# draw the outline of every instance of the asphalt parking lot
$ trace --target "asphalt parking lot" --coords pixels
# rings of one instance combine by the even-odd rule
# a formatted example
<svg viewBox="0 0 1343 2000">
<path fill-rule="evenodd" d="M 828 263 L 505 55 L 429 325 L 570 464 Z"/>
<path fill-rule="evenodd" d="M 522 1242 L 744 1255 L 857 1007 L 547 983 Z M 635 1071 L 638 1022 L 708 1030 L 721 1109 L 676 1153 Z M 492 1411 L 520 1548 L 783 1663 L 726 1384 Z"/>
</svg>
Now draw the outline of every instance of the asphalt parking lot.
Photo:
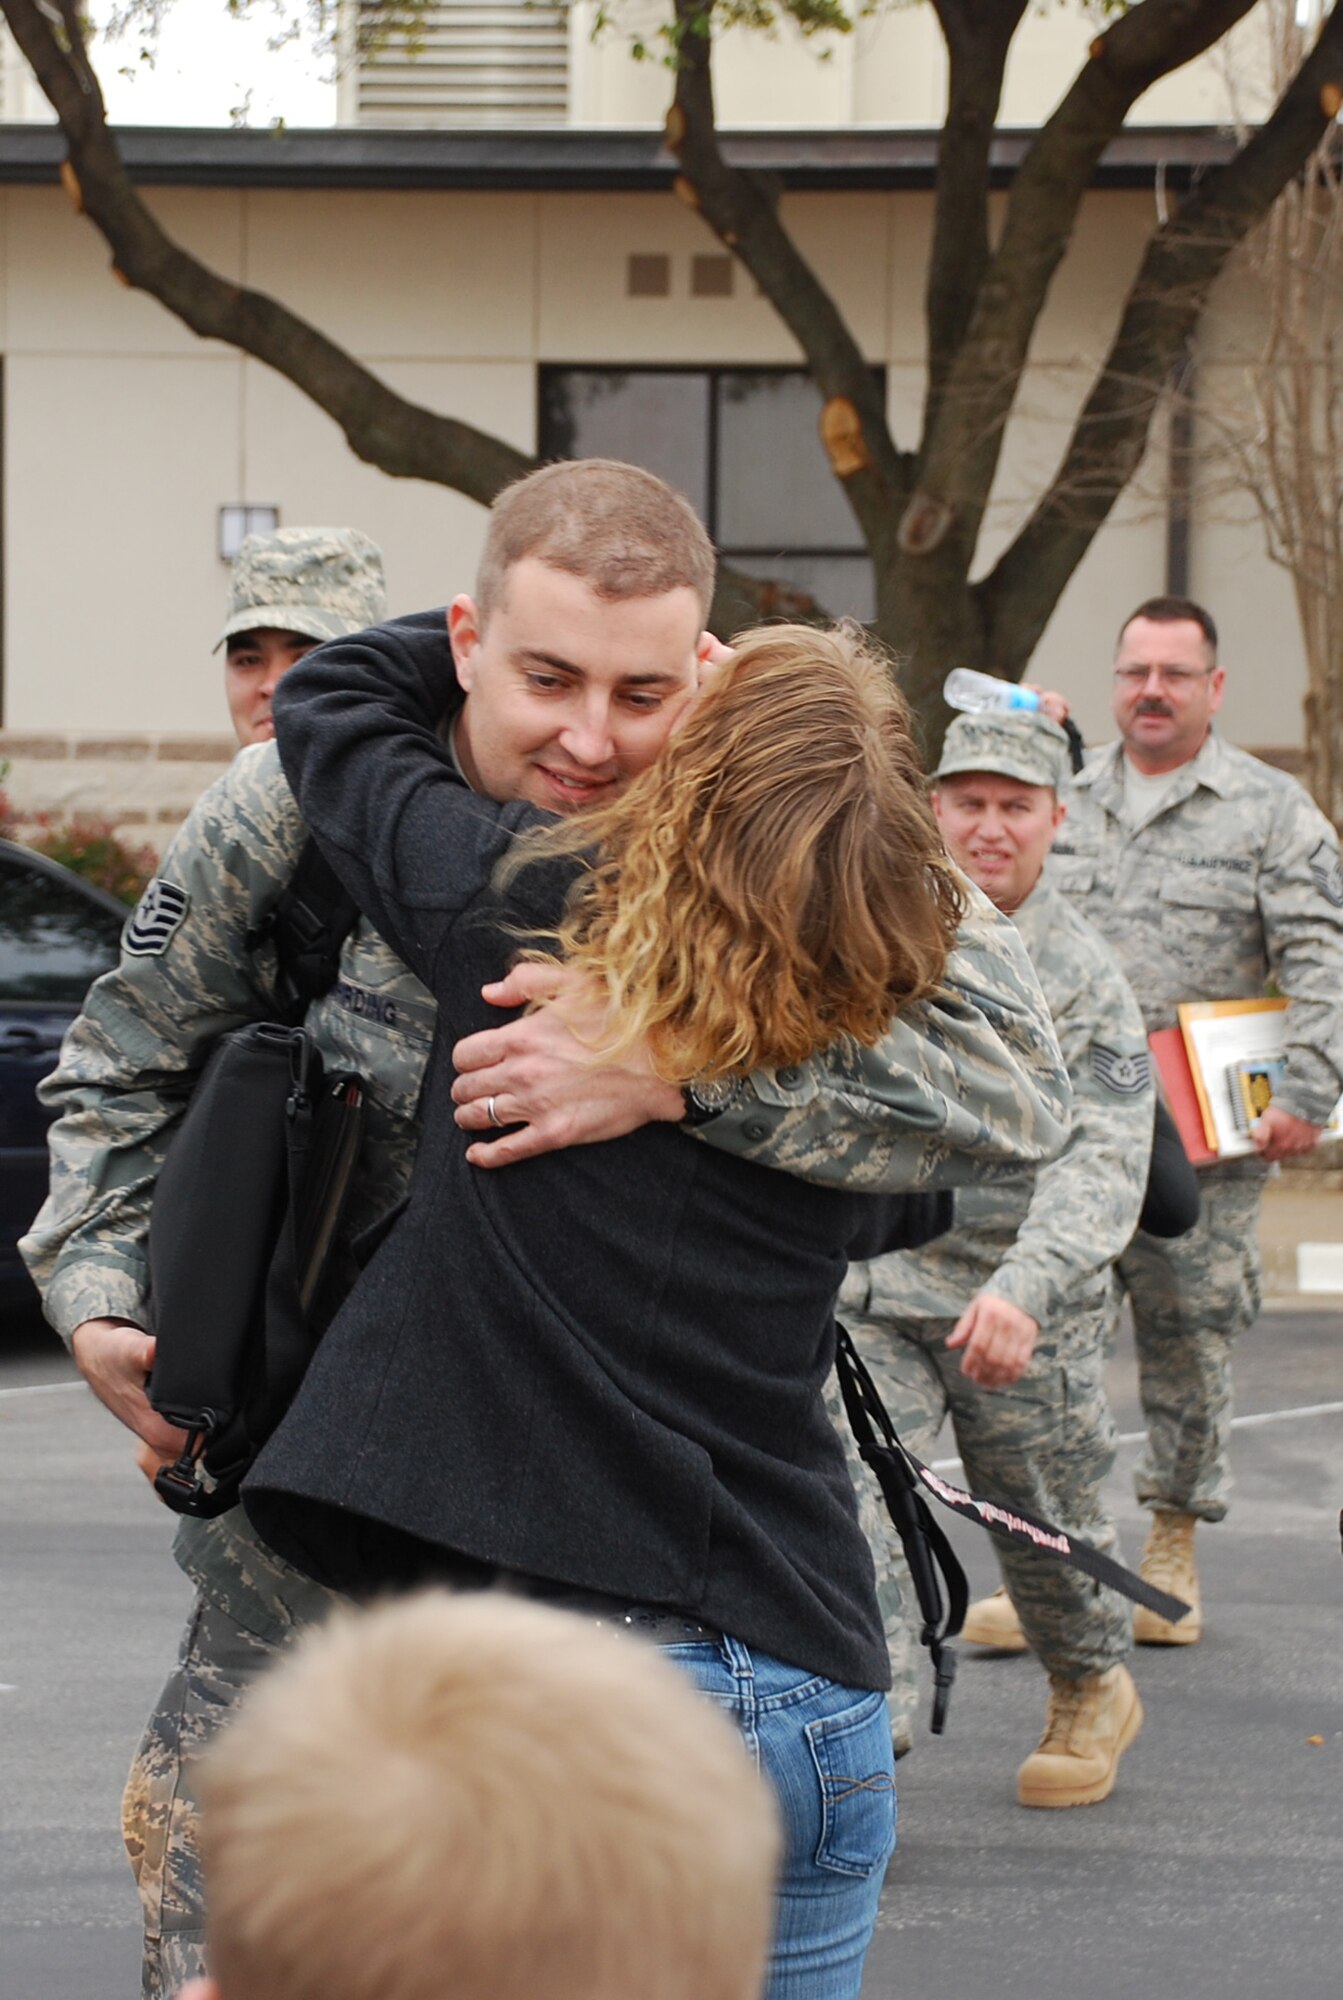
<svg viewBox="0 0 1343 2000">
<path fill-rule="evenodd" d="M 1014 1804 L 1014 1768 L 1034 1745 L 1044 1714 L 1043 1678 L 1030 1660 L 965 1656 L 945 1738 L 922 1737 L 900 1769 L 901 1847 L 890 1873 L 864 1991 L 868 2000 L 1276 2000 L 1337 2000 L 1342 1987 L 1343 1697 L 1339 1509 L 1343 1496 L 1343 1381 L 1335 1310 L 1268 1313 L 1242 1347 L 1238 1369 L 1237 1498 L 1230 1520 L 1199 1540 L 1209 1630 L 1197 1648 L 1142 1651 L 1134 1664 L 1148 1718 L 1107 1804 L 1061 1813 L 1025 1812 Z M 61 1351 L 38 1329 L 6 1330 L 0 1355 L 0 1986 L 4 2000 L 133 2000 L 138 1990 L 138 1914 L 116 1834 L 120 1782 L 145 1713 L 170 1664 L 189 1594 L 167 1551 L 172 1529 L 131 1466 L 123 1437 L 76 1382 Z M 992 1555 L 982 1534 L 951 1524 L 977 1589 L 993 1583 Z M 1142 1540 L 1126 1477 L 1135 1446 L 1124 1447 L 1115 1489 L 1132 1558 Z M 1130 1368 L 1120 1362 L 1111 1383 L 1123 1431 L 1137 1429 Z"/>
</svg>

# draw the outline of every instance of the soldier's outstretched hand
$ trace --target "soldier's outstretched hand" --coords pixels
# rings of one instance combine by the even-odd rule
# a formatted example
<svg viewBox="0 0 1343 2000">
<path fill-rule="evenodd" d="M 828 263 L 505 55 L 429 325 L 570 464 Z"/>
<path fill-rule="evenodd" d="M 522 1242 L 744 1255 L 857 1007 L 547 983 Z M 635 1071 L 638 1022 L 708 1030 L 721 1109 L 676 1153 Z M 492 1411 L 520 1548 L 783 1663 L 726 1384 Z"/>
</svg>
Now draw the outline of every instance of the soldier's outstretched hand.
<svg viewBox="0 0 1343 2000">
<path fill-rule="evenodd" d="M 987 1290 L 975 1296 L 945 1343 L 949 1349 L 963 1348 L 962 1371 L 971 1381 L 989 1389 L 1008 1386 L 1020 1378 L 1030 1361 L 1039 1330 L 1038 1323 L 1018 1307 Z"/>
</svg>

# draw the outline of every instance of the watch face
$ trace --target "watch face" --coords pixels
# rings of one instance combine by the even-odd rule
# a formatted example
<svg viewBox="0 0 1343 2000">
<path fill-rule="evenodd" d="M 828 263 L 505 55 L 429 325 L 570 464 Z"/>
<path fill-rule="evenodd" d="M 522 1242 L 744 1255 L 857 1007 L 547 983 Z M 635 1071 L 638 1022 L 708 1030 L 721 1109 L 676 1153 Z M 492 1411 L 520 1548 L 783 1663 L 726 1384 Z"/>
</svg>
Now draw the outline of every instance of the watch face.
<svg viewBox="0 0 1343 2000">
<path fill-rule="evenodd" d="M 726 1108 L 734 1099 L 738 1086 L 737 1081 L 729 1077 L 703 1081 L 697 1080 L 689 1085 L 689 1094 L 692 1101 L 701 1109 L 707 1112 L 718 1112 Z"/>
</svg>

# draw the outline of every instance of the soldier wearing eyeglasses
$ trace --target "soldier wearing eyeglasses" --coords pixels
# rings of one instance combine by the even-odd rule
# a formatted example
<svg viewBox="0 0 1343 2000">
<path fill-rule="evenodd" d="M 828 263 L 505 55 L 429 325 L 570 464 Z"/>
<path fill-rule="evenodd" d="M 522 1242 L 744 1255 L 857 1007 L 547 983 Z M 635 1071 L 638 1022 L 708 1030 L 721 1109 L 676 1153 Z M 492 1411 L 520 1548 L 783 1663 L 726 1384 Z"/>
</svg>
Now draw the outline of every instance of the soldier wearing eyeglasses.
<svg viewBox="0 0 1343 2000">
<path fill-rule="evenodd" d="M 1343 879 L 1336 831 L 1293 778 L 1225 742 L 1213 726 L 1226 684 L 1213 619 L 1189 598 L 1161 597 L 1143 603 L 1121 627 L 1114 667 L 1113 713 L 1121 739 L 1095 753 L 1073 783 L 1066 826 L 1051 851 L 1049 877 L 1109 939 L 1142 1007 L 1148 1032 L 1174 1025 L 1180 1001 L 1262 997 L 1270 979 L 1286 1000 L 1286 1072 L 1255 1132 L 1257 1156 L 1216 1165 L 1202 1173 L 1202 1218 L 1191 1233 L 1162 1242 L 1139 1233 L 1117 1266 L 1134 1314 L 1147 1444 L 1136 1474 L 1137 1499 L 1154 1514 L 1142 1574 L 1196 1607 L 1177 1627 L 1140 1608 L 1134 1626 L 1139 1642 L 1184 1645 L 1201 1636 L 1193 1542 L 1196 1523 L 1221 1520 L 1227 1508 L 1232 1343 L 1256 1316 L 1261 1296 L 1256 1222 L 1268 1163 L 1312 1150 L 1343 1088 Z"/>
</svg>

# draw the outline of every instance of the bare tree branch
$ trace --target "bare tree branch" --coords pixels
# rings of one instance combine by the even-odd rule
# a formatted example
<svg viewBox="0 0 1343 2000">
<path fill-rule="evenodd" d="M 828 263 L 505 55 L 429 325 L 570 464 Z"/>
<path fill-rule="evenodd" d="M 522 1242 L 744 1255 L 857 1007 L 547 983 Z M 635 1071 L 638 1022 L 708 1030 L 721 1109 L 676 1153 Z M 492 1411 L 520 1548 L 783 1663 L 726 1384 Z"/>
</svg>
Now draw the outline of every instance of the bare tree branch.
<svg viewBox="0 0 1343 2000">
<path fill-rule="evenodd" d="M 727 163 L 718 144 L 710 69 L 711 31 L 707 0 L 676 0 L 678 59 L 674 100 L 667 120 L 666 143 L 683 171 L 677 190 L 756 279 L 801 348 L 825 403 L 821 439 L 871 547 L 878 549 L 890 533 L 891 509 L 909 487 L 912 466 L 895 448 L 874 373 L 838 308 L 778 219 L 777 196 L 755 176 Z"/>
<path fill-rule="evenodd" d="M 925 436 L 935 422 L 944 382 L 963 341 L 990 258 L 988 209 L 990 155 L 1008 50 L 1030 0 L 1004 0 L 988 10 L 968 0 L 933 0 L 948 51 L 950 74 L 947 112 L 939 146 L 935 217 L 926 295 L 929 376 L 925 416 Z"/>
<path fill-rule="evenodd" d="M 1343 7 L 1335 7 L 1308 57 L 1267 122 L 1227 166 L 1208 176 L 1149 244 L 1105 363 L 1085 404 L 1051 486 L 1022 530 L 978 590 L 988 615 L 992 658 L 1001 671 L 1019 674 L 1041 635 L 1057 599 L 1141 459 L 1163 387 L 1185 349 L 1214 283 L 1232 253 L 1318 146 L 1338 110 L 1343 83 Z"/>
<path fill-rule="evenodd" d="M 446 484 L 485 504 L 534 461 L 500 439 L 403 399 L 306 321 L 266 295 L 225 281 L 169 238 L 131 185 L 106 120 L 104 101 L 87 57 L 74 0 L 61 0 L 59 30 L 40 0 L 1 0 L 10 28 L 57 113 L 70 150 L 64 181 L 76 204 L 99 230 L 112 250 L 114 270 L 123 283 L 148 291 L 199 335 L 229 342 L 287 377 L 338 423 L 355 454 L 390 474 Z"/>
<path fill-rule="evenodd" d="M 926 553 L 946 537 L 955 538 L 968 570 L 1001 450 L 1003 432 L 1048 287 L 1069 242 L 1079 206 L 1105 146 L 1118 133 L 1134 100 L 1157 79 L 1204 51 L 1250 10 L 1255 0 L 1142 0 L 1092 43 L 1088 62 L 1031 148 L 1012 188 L 1003 235 L 981 284 L 968 331 L 948 375 L 921 457 L 919 482 L 900 527 L 901 544 L 911 553 Z"/>
</svg>

